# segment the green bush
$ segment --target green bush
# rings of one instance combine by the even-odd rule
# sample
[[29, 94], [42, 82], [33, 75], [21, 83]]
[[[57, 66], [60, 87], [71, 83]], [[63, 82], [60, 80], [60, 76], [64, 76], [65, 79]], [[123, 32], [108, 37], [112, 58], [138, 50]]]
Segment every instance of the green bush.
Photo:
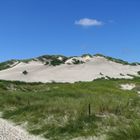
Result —
[[62, 61], [58, 59], [55, 59], [51, 61], [50, 64], [54, 66], [58, 65], [63, 64], [63, 61]]
[[82, 57], [86, 57], [87, 56], [92, 57], [92, 55], [90, 54], [83, 54]]
[[83, 64], [85, 62], [75, 59], [73, 59], [73, 64]]
[[137, 75], [140, 75], [140, 71], [136, 72], [139, 74]]
[[22, 73], [25, 75], [29, 74], [28, 73], [25, 69]]

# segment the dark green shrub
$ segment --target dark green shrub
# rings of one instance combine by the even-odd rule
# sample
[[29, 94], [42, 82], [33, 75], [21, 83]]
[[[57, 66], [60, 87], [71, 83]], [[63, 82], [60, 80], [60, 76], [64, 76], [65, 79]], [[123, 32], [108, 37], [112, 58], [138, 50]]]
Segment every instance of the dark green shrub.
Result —
[[103, 76], [104, 74], [100, 72], [100, 75]]
[[83, 64], [85, 62], [75, 59], [72, 60], [74, 61], [73, 64]]
[[124, 74], [120, 73], [120, 76], [126, 76]]
[[49, 64], [48, 60], [46, 63], [45, 61], [45, 65], [49, 65]]
[[62, 61], [58, 59], [55, 59], [51, 61], [50, 64], [54, 66], [58, 65], [63, 64], [63, 61]]
[[90, 54], [83, 54], [82, 57], [86, 57], [87, 56], [92, 57], [92, 55]]
[[22, 72], [24, 75], [27, 75], [28, 73], [26, 70]]
[[140, 71], [136, 72], [139, 74], [137, 75], [140, 75]]

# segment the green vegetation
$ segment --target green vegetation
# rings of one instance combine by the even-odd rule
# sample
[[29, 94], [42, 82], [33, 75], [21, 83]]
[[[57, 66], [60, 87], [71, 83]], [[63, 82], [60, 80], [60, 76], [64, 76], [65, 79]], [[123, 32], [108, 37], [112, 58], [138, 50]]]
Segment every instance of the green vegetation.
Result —
[[120, 76], [126, 76], [124, 74], [120, 73]]
[[[46, 84], [38, 83], [11, 82], [7, 81], [0, 81], [0, 111], [3, 112], [3, 118], [11, 120], [18, 124], [22, 124], [28, 122], [26, 127], [29, 132], [33, 134], [38, 135], [42, 134], [43, 136], [52, 140], [68, 140], [77, 137], [82, 137], [94, 136], [99, 137], [105, 135], [107, 140], [125, 140], [123, 139], [132, 140], [137, 140], [140, 136], [140, 123], [139, 119], [140, 115], [140, 98], [137, 92], [140, 88], [140, 78], [135, 77], [133, 80], [123, 80], [111, 79], [107, 80], [103, 79], [99, 79], [92, 82], [78, 82], [73, 84], [65, 83], [50, 83]], [[132, 83], [136, 84], [136, 89], [129, 91], [120, 89], [120, 85], [126, 83]], [[89, 103], [91, 110], [89, 115]]]
[[56, 59], [51, 60], [50, 64], [53, 66], [60, 65], [60, 64], [64, 64], [64, 62], [56, 58]]
[[83, 64], [84, 62], [73, 58], [72, 61], [73, 59], [73, 64]]
[[87, 57], [85, 56], [94, 57], [90, 54], [83, 54], [82, 57]]
[[136, 63], [130, 63], [126, 61], [119, 59], [114, 58], [107, 56], [105, 56], [101, 54], [97, 54], [93, 56], [100, 56], [105, 58], [111, 61], [118, 63], [120, 63], [124, 65], [132, 65], [133, 66], [140, 65], [140, 63], [134, 62]]
[[37, 61], [37, 59], [33, 58], [29, 58], [31, 59], [27, 59], [17, 60], [24, 63], [29, 63], [31, 61]]
[[26, 70], [22, 72], [24, 75], [27, 75], [28, 73]]
[[[45, 56], [41, 56], [37, 58], [39, 60], [43, 62], [46, 62], [45, 65], [51, 64], [50, 65], [54, 66], [62, 64], [64, 64], [64, 63], [68, 58], [64, 56], [60, 55], [43, 55]], [[63, 58], [61, 60], [58, 58]], [[50, 62], [49, 64], [48, 62], [49, 60]], [[47, 63], [46, 61], [47, 60]]]
[[[65, 62], [68, 58], [64, 56], [60, 55], [44, 55], [37, 58], [39, 61], [45, 62], [45, 65], [49, 65], [56, 66], [62, 64], [66, 63]], [[60, 58], [62, 59], [59, 59]]]
[[140, 138], [140, 120], [132, 120], [134, 121], [130, 123], [129, 126], [121, 126], [119, 127], [114, 131], [109, 132], [109, 135], [108, 140], [119, 140], [117, 139], [122, 140], [139, 140]]
[[16, 60], [11, 60], [4, 62], [0, 63], [0, 70], [3, 70], [11, 67], [11, 65], [12, 65], [16, 62], [18, 61]]
[[140, 71], [136, 72], [139, 74], [137, 75], [140, 75]]

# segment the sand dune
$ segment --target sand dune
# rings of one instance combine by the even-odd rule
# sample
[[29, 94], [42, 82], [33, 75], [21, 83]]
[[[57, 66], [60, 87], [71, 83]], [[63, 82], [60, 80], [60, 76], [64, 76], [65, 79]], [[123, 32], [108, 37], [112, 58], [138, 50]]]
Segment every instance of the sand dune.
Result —
[[[30, 61], [29, 63], [25, 63], [21, 62], [14, 66], [14, 67], [4, 70], [0, 71], [0, 79], [9, 80], [15, 80], [29, 82], [53, 82], [51, 81], [60, 82], [69, 82], [71, 83], [79, 81], [91, 81], [95, 79], [108, 76], [108, 77], [115, 78], [133, 78], [127, 74], [133, 75], [137, 75], [137, 72], [140, 71], [140, 65], [133, 66], [131, 65], [125, 65], [111, 61], [103, 57], [99, 56], [93, 56], [93, 57], [85, 61], [85, 63], [76, 65], [74, 64], [68, 65], [70, 64], [62, 64], [57, 66], [53, 66], [45, 65], [40, 61]], [[25, 70], [29, 73], [26, 75], [24, 75], [23, 72]]]

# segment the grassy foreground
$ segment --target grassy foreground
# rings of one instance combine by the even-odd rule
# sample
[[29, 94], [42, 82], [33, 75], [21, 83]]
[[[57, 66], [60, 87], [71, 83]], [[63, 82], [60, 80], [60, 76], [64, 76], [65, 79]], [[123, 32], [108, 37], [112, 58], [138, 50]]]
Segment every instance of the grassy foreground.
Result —
[[[37, 135], [42, 135], [47, 138], [51, 140], [69, 140], [78, 137], [84, 137], [93, 136], [97, 137], [104, 136], [103, 140], [140, 140], [140, 98], [137, 92], [140, 88], [140, 78], [135, 78], [132, 80], [114, 80], [116, 79], [104, 80], [102, 79], [91, 82], [81, 82], [73, 84], [52, 83], [52, 84], [33, 83], [31, 84], [27, 83], [17, 82], [0, 81], [0, 111], [3, 112], [3, 118], [11, 120], [19, 124], [23, 124], [30, 133]], [[127, 83], [132, 83], [136, 84], [136, 88], [130, 91], [121, 89], [120, 85]], [[89, 103], [90, 105], [90, 113], [89, 115]]]

